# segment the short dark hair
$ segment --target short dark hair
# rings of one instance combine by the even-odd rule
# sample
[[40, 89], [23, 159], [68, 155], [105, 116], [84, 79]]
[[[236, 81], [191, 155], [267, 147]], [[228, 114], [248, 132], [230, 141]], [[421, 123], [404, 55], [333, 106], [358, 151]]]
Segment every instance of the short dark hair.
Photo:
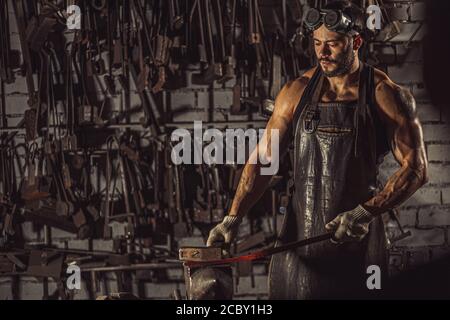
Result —
[[354, 29], [364, 36], [366, 27], [366, 22], [367, 18], [365, 13], [359, 6], [352, 2], [347, 0], [337, 0], [328, 3], [322, 8], [325, 9], [339, 10], [350, 16], [354, 23], [355, 28]]

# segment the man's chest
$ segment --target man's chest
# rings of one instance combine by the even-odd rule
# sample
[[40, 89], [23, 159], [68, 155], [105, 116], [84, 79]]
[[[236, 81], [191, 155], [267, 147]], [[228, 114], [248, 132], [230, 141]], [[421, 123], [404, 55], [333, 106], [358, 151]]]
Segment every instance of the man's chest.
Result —
[[319, 99], [323, 102], [327, 102], [348, 101], [353, 101], [358, 100], [359, 95], [358, 92], [359, 91], [357, 86], [353, 87], [344, 88], [343, 90], [336, 91], [329, 88], [324, 88], [321, 93], [321, 99]]

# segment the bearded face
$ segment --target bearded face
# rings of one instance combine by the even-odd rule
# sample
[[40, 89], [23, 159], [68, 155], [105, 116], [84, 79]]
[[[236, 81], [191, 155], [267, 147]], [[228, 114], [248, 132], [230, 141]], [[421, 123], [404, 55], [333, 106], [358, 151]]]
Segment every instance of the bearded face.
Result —
[[318, 61], [323, 72], [328, 77], [334, 77], [344, 75], [349, 73], [356, 58], [356, 50], [354, 50], [354, 42], [352, 38], [329, 30], [326, 27], [322, 26], [314, 32], [314, 43], [315, 51]]

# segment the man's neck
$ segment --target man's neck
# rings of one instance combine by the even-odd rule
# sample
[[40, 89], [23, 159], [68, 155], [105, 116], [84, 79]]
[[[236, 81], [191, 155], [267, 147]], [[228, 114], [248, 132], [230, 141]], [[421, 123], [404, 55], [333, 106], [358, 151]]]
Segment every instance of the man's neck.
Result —
[[332, 91], [338, 94], [341, 92], [345, 91], [344, 89], [356, 83], [359, 79], [359, 73], [360, 61], [357, 56], [351, 68], [349, 73], [343, 75], [332, 77], [327, 77], [331, 91]]

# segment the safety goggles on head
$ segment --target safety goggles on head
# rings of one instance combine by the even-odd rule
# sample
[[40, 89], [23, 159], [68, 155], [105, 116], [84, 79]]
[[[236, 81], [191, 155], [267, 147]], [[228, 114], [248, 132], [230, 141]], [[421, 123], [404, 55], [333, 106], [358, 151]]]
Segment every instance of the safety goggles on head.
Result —
[[326, 27], [326, 28], [332, 31], [345, 34], [357, 34], [358, 32], [355, 27], [355, 25], [350, 16], [340, 10], [319, 10], [315, 8], [310, 8], [306, 14], [305, 19], [305, 24], [307, 28], [311, 32], [319, 28], [323, 23]]

